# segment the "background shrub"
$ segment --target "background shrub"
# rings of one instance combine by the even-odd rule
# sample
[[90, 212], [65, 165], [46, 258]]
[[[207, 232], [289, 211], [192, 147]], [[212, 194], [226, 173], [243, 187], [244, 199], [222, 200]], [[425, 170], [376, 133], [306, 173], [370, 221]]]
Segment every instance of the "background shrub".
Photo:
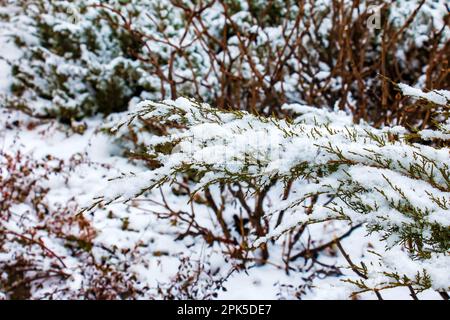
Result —
[[[126, 110], [133, 97], [159, 99], [189, 96], [224, 109], [240, 109], [270, 115], [285, 116], [280, 105], [295, 102], [317, 107], [334, 108], [351, 111], [356, 120], [363, 119], [378, 125], [389, 123], [424, 127], [429, 126], [429, 109], [404, 101], [389, 81], [408, 83], [429, 90], [448, 87], [449, 17], [444, 1], [347, 1], [282, 1], [278, 0], [264, 1], [219, 0], [199, 1], [170, 0], [160, 1], [114, 1], [100, 2], [90, 1], [59, 1], [19, 2], [17, 11], [9, 18], [10, 22], [23, 24], [23, 32], [15, 35], [17, 43], [24, 45], [24, 55], [14, 66], [15, 81], [13, 90], [18, 97], [34, 96], [31, 108], [65, 120], [100, 113], [106, 114]], [[366, 22], [374, 13], [373, 6], [380, 6], [380, 29], [370, 29]]]

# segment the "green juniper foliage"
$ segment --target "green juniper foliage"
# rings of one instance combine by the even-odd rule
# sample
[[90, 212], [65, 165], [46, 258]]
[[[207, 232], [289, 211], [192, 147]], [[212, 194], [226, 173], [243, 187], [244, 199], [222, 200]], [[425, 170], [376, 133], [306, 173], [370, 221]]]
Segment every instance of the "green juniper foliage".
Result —
[[[155, 169], [114, 181], [99, 202], [109, 202], [120, 198], [126, 201], [138, 195], [167, 183], [174, 182], [182, 175], [195, 176], [194, 185], [198, 193], [214, 185], [240, 183], [253, 195], [274, 184], [286, 185], [295, 181], [295, 193], [291, 197], [281, 200], [270, 211], [264, 213], [271, 229], [263, 236], [254, 230], [248, 235], [253, 242], [251, 251], [269, 240], [277, 238], [302, 224], [313, 224], [342, 219], [352, 225], [363, 224], [368, 233], [377, 233], [385, 243], [387, 252], [379, 256], [380, 264], [371, 270], [366, 266], [356, 267], [363, 276], [362, 280], [352, 281], [362, 292], [370, 290], [376, 291], [397, 286], [409, 286], [420, 291], [429, 288], [446, 291], [450, 284], [437, 275], [448, 267], [450, 242], [449, 216], [450, 210], [450, 167], [449, 148], [441, 144], [448, 139], [448, 114], [443, 112], [446, 119], [431, 135], [430, 130], [418, 132], [418, 135], [434, 136], [432, 146], [424, 140], [412, 143], [408, 138], [409, 132], [401, 127], [375, 128], [366, 123], [353, 124], [351, 117], [342, 112], [331, 112], [298, 105], [287, 105], [283, 108], [301, 114], [291, 121], [252, 115], [243, 111], [222, 111], [186, 98], [180, 98], [174, 101], [142, 102], [126, 122], [122, 121], [111, 130], [119, 136], [137, 121], [156, 122], [171, 128], [163, 134], [155, 135], [147, 141], [145, 154], [159, 164]], [[423, 95], [422, 100], [436, 95], [443, 98], [441, 106], [431, 101], [437, 109], [449, 110], [449, 92], [436, 91]], [[389, 252], [395, 248], [405, 248], [406, 255], [399, 265]], [[304, 204], [314, 197], [316, 202], [311, 212]], [[406, 269], [415, 271], [402, 272], [401, 263], [412, 264]], [[403, 87], [403, 92], [410, 95], [409, 87]], [[279, 222], [279, 211], [285, 214]]]

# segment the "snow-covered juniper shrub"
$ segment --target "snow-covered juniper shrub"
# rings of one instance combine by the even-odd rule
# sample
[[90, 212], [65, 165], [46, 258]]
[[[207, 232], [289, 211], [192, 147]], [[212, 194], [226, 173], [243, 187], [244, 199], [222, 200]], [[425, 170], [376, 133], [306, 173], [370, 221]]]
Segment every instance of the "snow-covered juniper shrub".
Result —
[[[46, 1], [16, 1], [9, 13], [11, 32], [24, 50], [23, 57], [14, 63], [15, 82], [13, 88], [17, 96], [35, 100], [26, 102], [32, 110], [43, 111], [65, 120], [98, 112], [106, 114], [126, 109], [131, 99], [139, 96], [154, 100], [189, 96], [222, 108], [242, 109], [262, 114], [283, 116], [282, 104], [295, 102], [318, 107], [338, 106], [342, 110], [351, 110], [356, 118], [372, 121], [377, 125], [388, 123], [415, 125], [427, 115], [427, 110], [398, 98], [397, 92], [387, 79], [414, 84], [429, 89], [448, 87], [448, 12], [444, 0], [432, 1], [417, 0], [388, 2], [377, 0], [264, 1], [224, 0], [192, 1], [185, 0], [131, 1]], [[367, 25], [370, 17], [377, 13], [376, 6], [380, 7], [380, 25], [373, 29]]]
[[129, 49], [134, 46], [133, 39], [123, 28], [116, 28], [117, 20], [102, 11], [91, 7], [93, 1], [40, 1], [31, 3], [18, 1], [10, 15], [11, 33], [17, 45], [24, 50], [21, 58], [13, 62], [12, 70], [14, 78], [12, 91], [19, 100], [10, 97], [9, 102], [23, 108], [36, 115], [56, 117], [65, 122], [99, 113], [107, 114], [126, 110], [130, 99], [139, 95], [144, 90], [151, 92], [153, 86], [145, 79], [146, 72], [140, 62], [130, 56]]
[[[426, 93], [406, 85], [398, 85], [404, 95], [425, 101], [439, 111], [434, 116], [435, 128], [412, 133], [400, 126], [375, 128], [363, 121], [358, 124], [353, 123], [352, 117], [341, 111], [328, 111], [295, 104], [284, 105], [283, 109], [300, 114], [293, 120], [259, 116], [243, 111], [222, 111], [206, 104], [183, 98], [156, 103], [149, 101], [142, 102], [126, 121], [122, 121], [111, 130], [119, 135], [138, 119], [163, 125], [166, 130], [147, 138], [145, 155], [154, 162], [156, 168], [113, 181], [97, 203], [106, 203], [120, 199], [126, 201], [169, 182], [187, 189], [192, 201], [198, 201], [203, 197], [216, 214], [218, 230], [207, 229], [193, 212], [190, 217], [171, 210], [172, 214], [189, 225], [187, 233], [195, 234], [194, 229], [203, 231], [202, 237], [210, 244], [218, 242], [236, 249], [224, 251], [232, 259], [244, 260], [259, 248], [264, 250], [262, 261], [268, 261], [272, 241], [299, 227], [331, 221], [345, 221], [352, 227], [364, 226], [368, 233], [377, 233], [387, 248], [381, 252], [373, 252], [379, 259], [379, 263], [370, 265], [354, 263], [337, 238], [329, 243], [336, 246], [360, 279], [346, 280], [354, 285], [354, 294], [371, 291], [379, 295], [382, 290], [397, 287], [407, 287], [414, 298], [418, 292], [431, 288], [440, 292], [446, 298], [450, 285], [448, 273], [450, 240], [449, 216], [450, 210], [450, 172], [449, 125], [450, 91], [438, 90]], [[248, 208], [248, 218], [245, 224], [242, 216], [238, 217], [241, 238], [238, 242], [230, 226], [235, 216], [224, 216], [223, 205], [214, 204], [212, 188], [223, 190], [227, 189], [245, 208], [247, 199], [256, 199], [254, 208]], [[264, 195], [271, 188], [279, 193], [277, 201], [268, 208]]]

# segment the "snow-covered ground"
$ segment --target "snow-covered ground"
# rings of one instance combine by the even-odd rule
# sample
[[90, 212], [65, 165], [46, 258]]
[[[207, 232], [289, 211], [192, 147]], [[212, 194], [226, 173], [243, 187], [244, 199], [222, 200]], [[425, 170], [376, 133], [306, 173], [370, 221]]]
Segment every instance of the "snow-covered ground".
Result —
[[[61, 171], [55, 171], [39, 183], [50, 191], [46, 194], [46, 201], [51, 208], [65, 207], [74, 204], [68, 214], [77, 215], [81, 209], [94, 203], [96, 198], [107, 191], [110, 179], [148, 170], [143, 164], [130, 162], [122, 153], [114, 138], [102, 132], [106, 120], [99, 116], [83, 120], [82, 125], [86, 127], [82, 133], [76, 133], [70, 128], [53, 120], [36, 119], [17, 111], [0, 106], [0, 147], [3, 154], [21, 154], [36, 161], [52, 165], [58, 161], [63, 163]], [[137, 277], [137, 283], [150, 294], [141, 296], [146, 299], [152, 294], [158, 298], [156, 287], [167, 287], [174, 283], [181, 257], [187, 257], [206, 263], [215, 275], [225, 275], [231, 270], [233, 263], [225, 260], [218, 246], [210, 247], [203, 242], [187, 236], [182, 240], [176, 240], [175, 226], [169, 220], [159, 219], [155, 213], [164, 210], [158, 203], [166, 202], [175, 210], [189, 210], [188, 199], [184, 196], [174, 196], [170, 186], [162, 186], [162, 192], [155, 190], [136, 200], [126, 203], [116, 201], [106, 206], [82, 213], [95, 229], [92, 252], [94, 258], [99, 262], [119, 265]], [[281, 245], [274, 245], [272, 255], [273, 259], [263, 266], [255, 265], [244, 271], [234, 272], [223, 285], [226, 289], [217, 291], [217, 299], [265, 299], [294, 298], [292, 292], [305, 281], [301, 278], [309, 272], [288, 272], [280, 265]], [[322, 264], [341, 266], [342, 275], [314, 279], [311, 287], [306, 289], [303, 299], [347, 299], [354, 288], [341, 280], [358, 278], [347, 266], [344, 257], [337, 252], [325, 251], [318, 258]], [[78, 256], [74, 256], [62, 240], [41, 229], [39, 236], [45, 246], [50, 249], [64, 262], [64, 270], [70, 277], [64, 281], [73, 290], [78, 290], [87, 279], [83, 272], [84, 265]], [[370, 249], [382, 249], [384, 246], [375, 234], [367, 236], [364, 228], [358, 228], [341, 242], [354, 261], [361, 259], [370, 260]], [[15, 59], [19, 52], [0, 27], [0, 95], [10, 95], [11, 71], [7, 60]], [[315, 244], [319, 245], [345, 233], [349, 229], [345, 223], [332, 222], [308, 228], [312, 239], [321, 239]], [[8, 223], [8, 228], [21, 232], [20, 223], [28, 219], [27, 226], [37, 224], [36, 217], [29, 216], [31, 211], [29, 202], [14, 206], [15, 215]], [[410, 299], [408, 290], [403, 288], [383, 291], [383, 299]], [[194, 204], [196, 212], [208, 223], [209, 209], [205, 206]], [[417, 295], [422, 299], [438, 299], [440, 295], [431, 289]], [[373, 293], [357, 295], [361, 299], [377, 299]], [[50, 287], [34, 289], [41, 294], [54, 289]], [[0, 254], [0, 259], [9, 259], [4, 254]], [[296, 268], [303, 267], [299, 261]], [[162, 194], [168, 195], [163, 200]], [[8, 174], [1, 170], [1, 174]]]

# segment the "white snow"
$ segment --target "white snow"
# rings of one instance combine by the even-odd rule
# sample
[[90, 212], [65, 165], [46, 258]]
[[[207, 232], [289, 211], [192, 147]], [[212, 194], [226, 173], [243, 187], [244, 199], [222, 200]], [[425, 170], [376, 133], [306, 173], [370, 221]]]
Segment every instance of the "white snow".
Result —
[[[320, 109], [300, 103], [282, 105], [282, 109], [295, 116], [293, 122], [269, 120], [246, 113], [218, 113], [209, 105], [196, 103], [186, 98], [161, 102], [141, 101], [137, 97], [130, 105], [130, 114], [113, 114], [107, 120], [98, 115], [72, 124], [87, 126], [81, 135], [54, 120], [40, 120], [15, 111], [0, 107], [0, 183], [10, 176], [5, 155], [23, 154], [23, 162], [39, 163], [28, 178], [38, 178], [37, 185], [49, 190], [44, 199], [50, 211], [63, 208], [60, 219], [72, 219], [84, 208], [98, 204], [82, 215], [93, 227], [91, 258], [101, 265], [108, 263], [137, 278], [145, 292], [140, 298], [158, 297], [157, 286], [166, 289], [175, 282], [181, 258], [189, 257], [206, 268], [201, 282], [200, 298], [217, 291], [219, 299], [293, 299], [299, 286], [304, 286], [303, 299], [347, 299], [358, 287], [342, 280], [361, 280], [348, 267], [347, 262], [334, 246], [317, 257], [321, 263], [340, 266], [340, 275], [304, 280], [319, 269], [306, 270], [309, 261], [301, 259], [291, 264], [298, 270], [287, 273], [282, 259], [290, 230], [306, 222], [310, 223], [294, 250], [301, 253], [305, 244], [315, 247], [339, 237], [356, 224], [363, 224], [341, 242], [356, 263], [371, 266], [370, 277], [366, 284], [375, 288], [392, 280], [385, 272], [397, 272], [412, 278], [425, 270], [431, 279], [432, 288], [418, 294], [420, 299], [439, 299], [435, 290], [448, 289], [450, 282], [450, 257], [444, 253], [431, 255], [430, 259], [414, 260], [398, 243], [401, 239], [398, 233], [367, 233], [367, 227], [380, 225], [384, 230], [416, 228], [426, 240], [433, 240], [430, 225], [450, 226], [448, 182], [445, 177], [450, 165], [449, 150], [420, 144], [403, 144], [408, 130], [400, 126], [377, 129], [364, 122], [354, 125], [352, 115], [343, 111]], [[197, 237], [187, 236], [182, 240], [174, 240], [189, 223], [157, 217], [168, 213], [163, 204], [166, 200], [173, 211], [189, 211], [204, 228], [217, 229], [212, 210], [201, 203], [191, 202], [186, 195], [176, 196], [172, 189], [180, 179], [172, 169], [189, 165], [205, 174], [192, 188], [201, 188], [217, 180], [247, 174], [262, 188], [274, 177], [288, 181], [295, 166], [305, 163], [307, 168], [293, 184], [291, 197], [281, 200], [285, 185], [279, 182], [273, 186], [264, 205], [270, 231], [264, 239], [249, 235], [247, 240], [256, 247], [267, 241], [272, 256], [264, 267], [254, 263], [247, 270], [233, 271], [224, 285], [226, 291], [207, 288], [211, 270], [212, 280], [226, 275], [236, 266], [234, 261], [225, 261], [224, 252], [233, 246], [207, 245]], [[137, 138], [150, 149], [167, 142], [177, 144], [171, 153], [157, 156], [163, 166], [151, 171], [141, 162], [132, 162], [123, 155], [125, 147], [116, 140], [127, 134], [127, 123], [138, 128], [137, 114], [148, 120], [161, 117], [168, 122], [184, 122], [184, 129], [170, 129], [168, 136], [156, 136], [142, 131]], [[65, 266], [61, 269], [70, 276], [65, 283], [46, 281], [42, 288], [33, 288], [35, 297], [39, 298], [61, 286], [76, 292], [89, 282], [86, 253], [74, 254], [64, 240], [43, 229], [36, 235], [44, 245], [58, 255]], [[39, 112], [59, 104], [75, 108], [91, 94], [79, 79], [87, 72], [80, 64], [70, 64], [51, 52], [45, 52], [47, 59], [44, 68], [57, 67], [57, 73], [75, 78], [69, 84], [76, 98], [67, 100], [55, 95], [51, 101], [27, 95], [33, 108]], [[12, 79], [10, 63], [22, 55], [9, 36], [12, 31], [0, 24], [0, 96], [9, 96]], [[22, 233], [43, 223], [31, 202], [24, 201], [12, 207], [13, 215], [2, 224], [8, 231]], [[281, 27], [269, 27], [260, 31], [243, 11], [231, 17], [243, 30], [257, 34], [257, 43], [271, 43], [275, 48], [281, 44]], [[131, 62], [118, 58], [110, 59], [113, 52], [107, 46], [100, 48], [105, 61], [93, 56], [85, 47], [81, 48], [84, 63], [100, 69], [102, 78], [106, 78], [117, 67]], [[404, 95], [434, 103], [444, 107], [449, 106], [450, 92], [445, 90], [423, 91], [405, 84], [398, 84]], [[423, 130], [418, 133], [424, 140], [450, 140], [450, 121], [434, 130]], [[75, 25], [49, 15], [45, 18], [59, 30], [78, 32], [90, 25]], [[424, 212], [424, 227], [392, 204], [408, 204]], [[6, 262], [24, 249], [11, 240], [4, 252], [0, 252], [0, 262]], [[410, 299], [407, 288], [383, 290], [385, 299]], [[294, 94], [300, 80], [294, 75], [274, 85]], [[235, 200], [223, 210], [228, 221], [241, 209]], [[321, 83], [330, 77], [330, 71], [324, 67], [310, 76]], [[232, 37], [229, 55], [220, 59], [235, 58], [239, 53], [237, 37]], [[150, 83], [157, 89], [160, 83], [141, 69], [140, 83]], [[313, 214], [304, 214], [313, 193], [319, 193]], [[401, 10], [413, 11], [418, 1], [412, 1], [394, 13], [401, 24]], [[199, 54], [199, 65], [203, 72], [216, 65]], [[46, 271], [52, 268], [53, 258], [41, 255], [39, 262]], [[67, 234], [76, 235], [86, 231], [76, 223], [68, 227]], [[327, 17], [317, 32], [326, 34], [332, 26], [332, 21]], [[21, 30], [31, 47], [37, 41], [30, 30]], [[430, 32], [419, 28], [420, 34], [414, 40], [421, 43], [428, 39]], [[348, 193], [346, 200], [327, 198], [338, 190]], [[205, 11], [213, 23], [222, 24], [213, 18], [219, 9], [214, 7]], [[339, 216], [340, 207], [350, 221], [329, 220]], [[213, 198], [219, 201], [220, 193], [217, 186], [211, 185]], [[376, 299], [375, 295], [370, 292], [357, 295], [361, 299]], [[115, 128], [115, 138], [103, 133], [102, 128]], [[367, 213], [360, 214], [358, 204], [372, 207]], [[327, 166], [340, 161], [346, 162], [334, 171]], [[285, 214], [282, 224], [275, 225], [281, 209]], [[201, 46], [196, 42], [188, 50], [202, 52]], [[438, 17], [432, 6], [426, 5], [426, 12]], [[191, 74], [184, 68], [176, 75], [187, 77]], [[328, 1], [315, 1], [316, 6], [328, 6]], [[432, 22], [442, 28], [443, 21], [439, 17]], [[217, 85], [217, 79], [204, 78], [207, 83]], [[44, 179], [44, 168], [55, 169]], [[169, 26], [167, 30], [177, 35], [180, 31]], [[189, 43], [194, 35], [189, 35], [182, 43]], [[144, 14], [138, 18], [150, 25]], [[144, 196], [136, 197], [142, 190], [148, 189]], [[104, 26], [104, 36], [108, 37], [109, 29]], [[381, 238], [386, 235], [389, 249]], [[7, 297], [0, 289], [0, 300]], [[249, 66], [243, 63], [242, 70], [249, 70]], [[442, 0], [436, 10], [442, 12]], [[154, 49], [166, 54], [163, 47]], [[363, 185], [367, 190], [355, 192]], [[213, 94], [204, 89], [201, 94]], [[147, 95], [154, 100], [158, 95]], [[376, 141], [372, 135], [383, 138]], [[310, 10], [310, 2], [304, 6]]]

